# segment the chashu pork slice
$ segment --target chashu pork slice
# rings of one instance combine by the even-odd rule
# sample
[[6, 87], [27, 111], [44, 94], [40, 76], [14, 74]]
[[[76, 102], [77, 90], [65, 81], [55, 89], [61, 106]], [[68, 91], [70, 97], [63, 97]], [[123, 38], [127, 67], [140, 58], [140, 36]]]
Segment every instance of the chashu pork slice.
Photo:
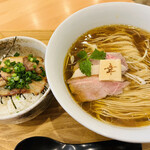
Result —
[[18, 94], [25, 93], [26, 89], [13, 89], [11, 90], [3, 88], [5, 87], [0, 87], [0, 96], [10, 96]]
[[3, 63], [7, 60], [11, 60], [9, 61], [11, 62], [15, 61], [16, 63], [21, 62], [19, 63], [23, 63], [23, 58], [25, 57], [21, 56], [17, 56], [19, 57], [7, 57], [3, 59], [1, 64], [0, 67], [4, 67], [5, 65], [5, 63]]
[[[23, 56], [20, 56], [16, 57], [7, 57], [3, 59], [1, 64], [0, 67], [1, 69], [1, 67], [5, 67], [5, 66], [4, 62], [9, 59], [11, 63], [12, 62], [15, 61], [16, 63], [20, 62], [23, 63]], [[11, 74], [12, 73], [8, 73], [1, 71], [1, 75], [4, 80], [7, 80], [9, 76], [10, 78]]]
[[10, 78], [12, 74], [13, 73], [8, 73], [1, 71], [1, 73], [0, 73], [2, 78], [7, 81], [9, 76]]
[[40, 67], [43, 67], [44, 69], [43, 58], [39, 57], [37, 59], [39, 62], [38, 66], [35, 62], [30, 62], [27, 57], [24, 57], [23, 59], [23, 63], [26, 69], [26, 71], [30, 71], [34, 70], [34, 65], [36, 65], [37, 66], [35, 70], [36, 72], [40, 74], [41, 72], [42, 74], [42, 69], [41, 71]]
[[4, 86], [1, 86], [0, 89], [0, 96], [10, 96], [18, 94], [29, 93], [33, 93], [34, 95], [38, 95], [40, 93], [44, 90], [44, 86], [45, 86], [47, 82], [45, 77], [43, 80], [39, 81], [31, 81], [33, 82], [29, 84], [30, 88], [31, 89], [15, 89], [9, 90], [4, 88]]
[[42, 79], [44, 80], [38, 81], [31, 81], [33, 82], [29, 84], [30, 87], [31, 88], [26, 91], [28, 93], [33, 93], [34, 95], [38, 95], [39, 94], [44, 90], [44, 86], [45, 86], [47, 82], [46, 78]]
[[1, 77], [0, 78], [0, 87], [3, 86], [7, 85], [6, 84], [6, 81]]
[[92, 76], [90, 77], [72, 78], [67, 81], [67, 82], [69, 85], [71, 91], [80, 102], [92, 101], [104, 98], [107, 96], [111, 96], [120, 94], [122, 93], [124, 88], [130, 83], [126, 81], [99, 81], [99, 80], [98, 76]]

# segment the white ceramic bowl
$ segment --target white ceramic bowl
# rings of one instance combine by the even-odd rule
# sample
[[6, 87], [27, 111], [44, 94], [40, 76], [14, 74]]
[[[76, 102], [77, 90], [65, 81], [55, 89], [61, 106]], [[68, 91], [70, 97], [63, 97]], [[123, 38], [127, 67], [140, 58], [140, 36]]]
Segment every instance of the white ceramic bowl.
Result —
[[[25, 109], [17, 113], [12, 114], [4, 116], [0, 116], [0, 123], [4, 123], [17, 124], [22, 123], [28, 121], [32, 119], [44, 111], [48, 106], [50, 102], [49, 96], [50, 92], [50, 91], [49, 87], [44, 94], [34, 103]], [[28, 37], [22, 36], [17, 36], [15, 44], [16, 45], [20, 47], [30, 47], [35, 49], [35, 52], [40, 51], [38, 52], [42, 52], [43, 56], [45, 55], [46, 47], [46, 45], [40, 41], [36, 39]], [[9, 38], [0, 39], [0, 54], [4, 53], [5, 54], [6, 54], [5, 50], [7, 49], [8, 52], [9, 44], [12, 45], [13, 42], [15, 37], [7, 37]], [[10, 50], [13, 51], [13, 50], [14, 49]], [[4, 51], [2, 50], [4, 49]], [[3, 47], [4, 45], [4, 48]], [[5, 48], [6, 47], [8, 48]], [[33, 54], [34, 56], [34, 53]]]
[[97, 133], [107, 137], [123, 141], [132, 142], [150, 142], [150, 126], [142, 127], [129, 128], [116, 126], [103, 123], [92, 117], [87, 113], [83, 111], [73, 99], [68, 91], [63, 78], [63, 69], [64, 61], [66, 54], [68, 50], [78, 37], [84, 33], [89, 30], [103, 25], [118, 24], [122, 24], [131, 25], [150, 31], [150, 7], [134, 3], [115, 2], [113, 3], [107, 3], [95, 5], [85, 8], [75, 13], [68, 18], [61, 24], [59, 26], [55, 31], [52, 36], [49, 42], [46, 52], [46, 69], [48, 81], [50, 85], [52, 91], [58, 101], [61, 105], [73, 118], [86, 127], [91, 130]]

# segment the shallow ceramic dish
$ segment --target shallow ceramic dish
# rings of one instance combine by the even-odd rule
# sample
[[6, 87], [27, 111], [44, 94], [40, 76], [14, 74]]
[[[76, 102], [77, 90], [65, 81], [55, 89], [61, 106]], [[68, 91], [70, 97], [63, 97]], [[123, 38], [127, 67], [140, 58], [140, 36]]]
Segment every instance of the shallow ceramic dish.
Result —
[[63, 69], [64, 61], [66, 54], [68, 50], [78, 37], [84, 33], [89, 30], [103, 25], [116, 24], [120, 24], [131, 25], [150, 31], [150, 7], [148, 6], [138, 4], [134, 3], [115, 2], [113, 3], [107, 3], [90, 6], [75, 13], [68, 18], [61, 24], [59, 26], [55, 31], [52, 36], [49, 42], [46, 53], [46, 69], [48, 81], [53, 92], [56, 98], [61, 105], [73, 118], [86, 127], [95, 132], [104, 136], [115, 139], [123, 141], [132, 142], [150, 142], [150, 126], [130, 128], [128, 127], [122, 127], [106, 124], [92, 117], [87, 113], [83, 111], [73, 99], [68, 91], [64, 81], [63, 74]]
[[[46, 45], [40, 41], [29, 37], [19, 36], [15, 37], [11, 37], [5, 38], [0, 40], [0, 58], [8, 54], [8, 56], [13, 56], [12, 54], [16, 53], [15, 52], [15, 51], [19, 52], [22, 57], [22, 55], [26, 56], [29, 54], [37, 55], [38, 57], [38, 53], [40, 53], [40, 57], [44, 57], [46, 48]], [[30, 105], [26, 108], [16, 113], [14, 113], [6, 115], [0, 115], [0, 123], [8, 123], [15, 124], [22, 123], [28, 121], [32, 119], [38, 115], [45, 110], [48, 106], [50, 102], [50, 100], [48, 99], [50, 91], [50, 90], [47, 84], [47, 87], [41, 97], [40, 97]], [[4, 103], [3, 104], [1, 103], [0, 105], [3, 105]], [[26, 48], [28, 49], [25, 49]], [[34, 95], [33, 96], [34, 98]]]

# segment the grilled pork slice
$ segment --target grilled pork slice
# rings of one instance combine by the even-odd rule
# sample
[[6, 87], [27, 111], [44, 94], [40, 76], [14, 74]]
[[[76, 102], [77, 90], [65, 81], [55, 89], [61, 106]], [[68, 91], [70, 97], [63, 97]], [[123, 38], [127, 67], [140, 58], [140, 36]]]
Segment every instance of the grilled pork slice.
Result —
[[[4, 86], [0, 86], [0, 96], [10, 96], [18, 94], [29, 93], [33, 93], [34, 95], [38, 95], [40, 93], [44, 90], [44, 86], [45, 86], [47, 82], [45, 77], [42, 81], [31, 81], [33, 82], [29, 84], [30, 88], [31, 89], [15, 89], [9, 90], [4, 88]], [[0, 82], [1, 84], [1, 80]]]
[[25, 90], [18, 89], [14, 89], [10, 90], [3, 88], [5, 87], [0, 87], [0, 96], [10, 96], [18, 94], [24, 93]]
[[[1, 67], [5, 67], [5, 66], [4, 62], [9, 59], [11, 63], [12, 62], [15, 61], [16, 63], [21, 62], [19, 63], [23, 63], [23, 56], [18, 56], [20, 57], [7, 57], [3, 59], [1, 64], [0, 67], [1, 69]], [[1, 75], [4, 80], [7, 80], [9, 76], [10, 78], [11, 74], [9, 73], [8, 73], [1, 71]]]
[[26, 71], [30, 71], [34, 70], [34, 65], [36, 65], [37, 66], [35, 70], [37, 73], [42, 73], [42, 70], [39, 68], [42, 67], [44, 68], [43, 61], [43, 59], [39, 57], [37, 59], [39, 62], [38, 66], [35, 62], [30, 62], [27, 57], [24, 57], [23, 59], [23, 63], [26, 69]]
[[98, 76], [91, 76], [91, 77], [73, 78], [68, 80], [67, 82], [69, 85], [71, 91], [77, 98], [80, 102], [91, 101], [97, 100], [103, 98], [104, 98], [109, 95], [110, 96], [117, 95], [122, 93], [124, 88], [130, 83], [126, 81], [125, 82], [121, 81], [99, 81], [99, 80]]
[[0, 78], [0, 87], [6, 85], [6, 81], [1, 77]]
[[21, 62], [19, 63], [23, 63], [23, 58], [25, 57], [21, 56], [17, 56], [19, 57], [7, 57], [3, 59], [1, 64], [0, 67], [4, 67], [5, 66], [4, 62], [9, 59], [11, 63], [12, 62], [15, 61], [16, 63]]
[[46, 78], [42, 79], [44, 80], [38, 81], [32, 81], [32, 82], [30, 85], [29, 83], [30, 89], [27, 90], [27, 93], [33, 93], [34, 95], [38, 95], [40, 93], [44, 90], [44, 86], [45, 86], [47, 82]]
[[7, 81], [8, 77], [11, 77], [11, 75], [12, 74], [1, 71], [1, 73], [0, 73], [2, 78]]

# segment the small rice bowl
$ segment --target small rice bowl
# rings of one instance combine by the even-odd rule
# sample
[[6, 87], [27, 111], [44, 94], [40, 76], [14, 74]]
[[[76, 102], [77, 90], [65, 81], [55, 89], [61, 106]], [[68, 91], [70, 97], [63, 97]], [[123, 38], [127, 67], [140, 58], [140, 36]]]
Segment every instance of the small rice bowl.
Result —
[[[43, 91], [37, 95], [35, 95], [31, 93], [18, 94], [11, 96], [1, 96], [0, 99], [0, 123], [8, 123], [15, 124], [22, 123], [24, 122], [32, 119], [38, 115], [42, 112], [48, 107], [50, 102], [48, 98], [50, 89], [49, 88], [48, 84], [46, 84]], [[9, 56], [13, 56], [16, 52], [20, 52], [20, 56], [27, 56], [32, 53], [35, 57], [39, 56], [43, 58], [44, 58], [46, 47], [46, 45], [40, 41], [29, 37], [17, 36], [16, 39], [14, 46], [13, 43], [15, 37], [11, 37], [3, 39], [0, 40], [0, 59], [2, 60], [4, 56], [8, 55]]]

